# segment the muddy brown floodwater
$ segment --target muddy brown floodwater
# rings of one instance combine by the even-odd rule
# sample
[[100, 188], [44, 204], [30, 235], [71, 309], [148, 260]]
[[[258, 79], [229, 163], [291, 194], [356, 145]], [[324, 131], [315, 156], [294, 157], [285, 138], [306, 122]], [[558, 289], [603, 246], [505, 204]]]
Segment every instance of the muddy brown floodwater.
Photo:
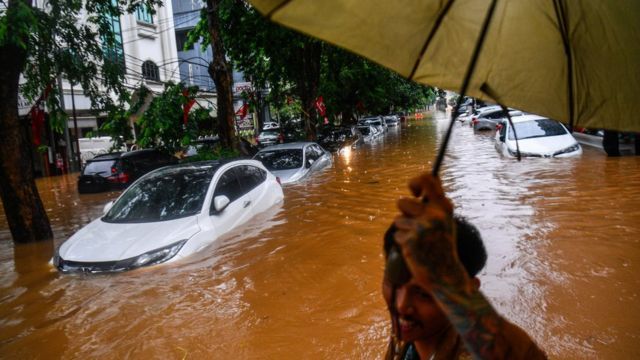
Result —
[[[304, 183], [285, 188], [285, 203], [185, 261], [113, 275], [61, 275], [47, 265], [52, 249], [85, 224], [101, 215], [102, 205], [119, 194], [77, 195], [75, 176], [38, 179], [38, 186], [55, 231], [55, 242], [13, 247], [3, 212], [0, 216], [0, 358], [47, 358], [300, 359], [381, 359], [388, 334], [388, 317], [380, 292], [382, 235], [394, 215], [394, 200], [407, 193], [406, 180], [422, 171], [428, 171], [446, 122], [443, 118], [411, 121], [371, 144], [334, 155], [334, 166]], [[526, 159], [520, 163], [498, 156], [490, 136], [474, 135], [469, 127], [456, 125], [441, 177], [457, 211], [477, 225], [485, 239], [489, 256], [488, 265], [481, 274], [482, 288], [500, 312], [527, 330], [553, 358], [592, 358], [615, 359], [640, 357], [640, 159], [636, 157], [608, 158], [598, 151], [587, 147], [578, 159]]]

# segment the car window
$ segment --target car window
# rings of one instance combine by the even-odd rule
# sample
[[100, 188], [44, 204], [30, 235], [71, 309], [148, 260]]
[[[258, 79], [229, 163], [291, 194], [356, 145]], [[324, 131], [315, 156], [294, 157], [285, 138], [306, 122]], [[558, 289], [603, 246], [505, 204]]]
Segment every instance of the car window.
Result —
[[313, 146], [308, 146], [305, 150], [305, 157], [307, 161], [311, 159], [312, 160], [317, 160], [319, 156], [318, 155], [316, 151], [314, 150]]
[[143, 153], [141, 154], [137, 154], [128, 157], [125, 159], [137, 169], [141, 169], [141, 170], [149, 168], [150, 164], [149, 157], [147, 153]]
[[[562, 135], [567, 134], [566, 130], [561, 124], [556, 121], [548, 119], [541, 119], [537, 120], [532, 120], [523, 122], [519, 122], [514, 124], [517, 136], [519, 140], [531, 138]], [[509, 131], [509, 139], [513, 140], [515, 139], [512, 131]]]
[[266, 171], [254, 166], [247, 165], [243, 165], [238, 167], [239, 179], [242, 189], [243, 194], [247, 193], [262, 183], [266, 180], [267, 175]]
[[214, 171], [210, 168], [187, 171], [180, 169], [172, 169], [155, 174], [132, 186], [117, 200], [109, 211], [101, 220], [112, 223], [132, 223], [165, 221], [194, 215], [200, 211]]
[[313, 150], [316, 152], [318, 158], [320, 157], [324, 154], [324, 150], [321, 149], [320, 146], [316, 145], [312, 145]]
[[[238, 179], [238, 170], [236, 166], [225, 171], [219, 179], [216, 185], [213, 196], [214, 198], [221, 195], [227, 196], [232, 203], [234, 201], [243, 195], [242, 187]], [[210, 209], [215, 212], [213, 201]]]
[[301, 149], [281, 149], [283, 150], [263, 151], [258, 152], [254, 158], [255, 159], [261, 161], [266, 168], [271, 171], [296, 169], [302, 167], [303, 157], [303, 153]]
[[100, 175], [107, 176], [111, 174], [111, 167], [115, 164], [115, 160], [105, 160], [103, 161], [89, 161], [86, 165], [83, 172], [84, 175]]
[[505, 122], [501, 122], [502, 125], [500, 129], [500, 136], [503, 140], [506, 133], [507, 127], [507, 123]]

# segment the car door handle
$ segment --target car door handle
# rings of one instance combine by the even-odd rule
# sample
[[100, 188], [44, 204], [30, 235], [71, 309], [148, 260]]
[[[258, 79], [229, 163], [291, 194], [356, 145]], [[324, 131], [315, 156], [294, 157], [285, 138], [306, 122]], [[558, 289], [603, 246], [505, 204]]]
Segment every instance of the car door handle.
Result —
[[243, 204], [243, 208], [247, 208], [251, 203], [251, 201], [245, 201]]

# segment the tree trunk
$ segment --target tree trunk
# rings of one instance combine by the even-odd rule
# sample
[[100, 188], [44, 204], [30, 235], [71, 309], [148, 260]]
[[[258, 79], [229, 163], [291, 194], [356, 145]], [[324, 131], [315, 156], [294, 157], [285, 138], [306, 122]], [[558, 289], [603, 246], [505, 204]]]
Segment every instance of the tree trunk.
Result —
[[322, 51], [321, 43], [317, 41], [309, 39], [304, 39], [304, 47], [299, 50], [299, 58], [302, 63], [302, 70], [296, 78], [296, 89], [304, 110], [303, 114], [305, 126], [305, 131], [308, 141], [314, 141], [317, 139], [316, 128], [316, 120], [314, 107], [314, 103], [317, 97], [320, 78], [321, 51]]
[[26, 62], [26, 52], [10, 43], [0, 47], [0, 63], [3, 64], [0, 70], [0, 140], [0, 194], [11, 233], [14, 241], [22, 243], [51, 239], [53, 235], [47, 214], [40, 199], [34, 179], [32, 149], [28, 121], [21, 122], [18, 113], [18, 95], [20, 74], [23, 70]]
[[221, 36], [219, 15], [218, 12], [220, 0], [207, 0], [207, 10], [208, 28], [214, 59], [209, 65], [208, 71], [216, 86], [217, 98], [217, 107], [219, 134], [220, 140], [224, 147], [238, 150], [239, 146], [235, 126], [235, 116], [233, 106], [232, 79], [231, 69], [226, 59], [226, 53]]

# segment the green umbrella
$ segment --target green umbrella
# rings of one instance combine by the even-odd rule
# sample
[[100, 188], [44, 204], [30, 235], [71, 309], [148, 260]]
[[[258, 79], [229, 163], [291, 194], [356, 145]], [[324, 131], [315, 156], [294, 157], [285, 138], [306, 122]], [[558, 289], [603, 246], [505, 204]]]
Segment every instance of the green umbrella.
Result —
[[[581, 0], [416, 0], [412, 1], [360, 0], [250, 0], [254, 6], [273, 21], [357, 53], [397, 72], [413, 81], [460, 92], [467, 74], [470, 74], [466, 94], [481, 99], [500, 102], [505, 105], [552, 118], [575, 126], [640, 132], [640, 120], [633, 106], [640, 91], [640, 0], [599, 1]], [[469, 71], [475, 47], [479, 49], [475, 68]], [[488, 19], [486, 35], [482, 40], [483, 22]], [[490, 17], [490, 8], [495, 1], [495, 7]]]

